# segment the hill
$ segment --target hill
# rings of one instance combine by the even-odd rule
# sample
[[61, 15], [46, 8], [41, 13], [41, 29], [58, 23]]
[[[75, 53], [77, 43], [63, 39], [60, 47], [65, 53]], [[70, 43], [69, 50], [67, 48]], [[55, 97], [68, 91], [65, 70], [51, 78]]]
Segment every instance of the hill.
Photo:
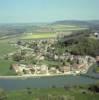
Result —
[[73, 25], [82, 26], [86, 26], [99, 25], [99, 20], [60, 20], [62, 21], [57, 21], [51, 24], [55, 24], [68, 25]]

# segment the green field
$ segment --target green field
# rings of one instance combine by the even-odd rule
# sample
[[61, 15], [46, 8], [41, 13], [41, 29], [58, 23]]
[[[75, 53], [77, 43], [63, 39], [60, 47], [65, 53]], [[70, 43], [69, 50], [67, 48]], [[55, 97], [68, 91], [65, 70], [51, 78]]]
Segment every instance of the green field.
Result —
[[6, 76], [11, 75], [15, 75], [15, 73], [11, 70], [10, 69], [11, 64], [15, 62], [11, 61], [5, 60], [0, 60], [0, 76]]
[[8, 42], [8, 40], [0, 40], [0, 75], [11, 75], [15, 74], [11, 71], [9, 70], [11, 69], [9, 69], [11, 65], [13, 62], [14, 61], [9, 61], [4, 59], [4, 56], [9, 53], [14, 52], [17, 48], [13, 46], [11, 46]]
[[16, 50], [17, 48], [15, 46], [11, 46], [11, 44], [7, 43], [10, 41], [8, 40], [4, 39], [6, 40], [0, 40], [0, 56], [2, 56], [12, 52]]
[[22, 38], [20, 39], [37, 39], [48, 38], [52, 38], [57, 36], [57, 34], [55, 33], [60, 32], [61, 35], [61, 32], [65, 32], [65, 35], [67, 35], [71, 34], [72, 31], [76, 31], [89, 29], [87, 27], [83, 27], [70, 25], [47, 25], [49, 26], [45, 26], [53, 30], [55, 32], [47, 32], [41, 33], [43, 32], [39, 33], [35, 33], [29, 34], [31, 33], [26, 33], [20, 37]]
[[83, 27], [71, 25], [54, 25], [50, 26], [50, 27], [57, 31], [73, 31], [78, 30], [76, 31], [81, 30], [89, 29], [87, 27]]
[[8, 92], [6, 92], [5, 97], [6, 95], [6, 100], [99, 100], [99, 94], [94, 93], [90, 92], [86, 91], [88, 92], [84, 93], [81, 91], [84, 89], [71, 88], [70, 90], [62, 88], [57, 88], [41, 89], [34, 89], [26, 88], [28, 89], [14, 91]]
[[56, 36], [56, 34], [54, 33], [36, 33], [38, 34], [34, 33], [31, 35], [29, 33], [29, 36], [27, 32], [27, 35], [23, 35], [21, 39], [33, 39], [46, 38], [52, 38]]

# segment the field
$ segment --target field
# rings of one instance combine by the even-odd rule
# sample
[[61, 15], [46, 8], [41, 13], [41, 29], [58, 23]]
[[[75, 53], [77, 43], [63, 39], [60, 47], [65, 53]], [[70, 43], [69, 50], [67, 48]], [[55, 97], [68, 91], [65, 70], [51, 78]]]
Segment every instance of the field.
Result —
[[63, 32], [69, 31], [82, 30], [88, 29], [86, 28], [88, 27], [83, 27], [71, 25], [54, 25], [50, 26], [52, 28], [56, 31], [65, 31]]
[[[26, 33], [20, 37], [22, 38], [20, 39], [39, 39], [48, 38], [52, 38], [57, 36], [57, 33], [61, 33], [59, 34], [64, 33], [66, 35], [70, 35], [72, 31], [86, 30], [88, 28], [86, 27], [75, 26], [69, 25], [47, 25], [49, 26], [45, 26], [53, 31], [51, 32], [47, 31], [49, 32], [43, 32], [39, 33], [41, 32], [37, 33], [39, 32], [35, 33]], [[43, 29], [40, 30], [43, 31]], [[46, 28], [45, 27], [45, 29], [46, 29]]]
[[9, 70], [11, 63], [12, 65], [12, 61], [5, 60], [4, 57], [6, 54], [13, 52], [17, 49], [16, 47], [12, 46], [8, 43], [8, 40], [0, 40], [0, 75], [10, 75], [14, 73], [11, 71], [10, 72], [10, 68]]
[[7, 76], [10, 75], [14, 75], [16, 74], [12, 71], [10, 69], [11, 64], [15, 62], [11, 61], [5, 60], [0, 60], [0, 76], [5, 76], [3, 75]]
[[10, 41], [6, 39], [3, 40], [0, 40], [0, 57], [2, 57], [2, 56], [12, 52], [17, 49], [16, 47], [12, 46], [8, 43]]
[[83, 91], [83, 89], [79, 89], [75, 88], [76, 89], [71, 88], [70, 90], [63, 88], [57, 88], [41, 89], [34, 89], [26, 88], [28, 89], [13, 91], [9, 92], [5, 92], [7, 93], [7, 99], [5, 100], [98, 100], [99, 98], [99, 94], [96, 94], [88, 91], [85, 93], [81, 92]]
[[40, 39], [45, 38], [52, 38], [56, 36], [55, 33], [39, 33], [35, 34], [37, 33], [29, 34], [29, 36], [27, 32], [27, 35], [23, 35], [21, 39], [37, 39], [42, 38]]

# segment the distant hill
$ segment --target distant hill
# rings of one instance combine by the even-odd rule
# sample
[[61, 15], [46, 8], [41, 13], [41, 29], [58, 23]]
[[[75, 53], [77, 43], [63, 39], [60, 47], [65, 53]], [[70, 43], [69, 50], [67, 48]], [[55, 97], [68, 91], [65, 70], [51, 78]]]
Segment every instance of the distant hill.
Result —
[[66, 25], [70, 25], [83, 26], [88, 26], [99, 25], [99, 20], [87, 20], [89, 21], [85, 20], [87, 21], [77, 20], [63, 20], [61, 21], [57, 21], [51, 24], [57, 24]]

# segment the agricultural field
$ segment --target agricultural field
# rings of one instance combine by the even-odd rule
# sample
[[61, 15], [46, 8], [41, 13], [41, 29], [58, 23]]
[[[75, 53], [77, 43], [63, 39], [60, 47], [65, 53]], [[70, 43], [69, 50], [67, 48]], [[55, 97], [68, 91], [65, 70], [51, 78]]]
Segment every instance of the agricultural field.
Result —
[[[61, 35], [61, 33], [66, 35], [70, 35], [73, 31], [77, 31], [89, 29], [87, 27], [83, 27], [70, 25], [48, 25], [45, 27], [44, 25], [43, 28], [41, 26], [41, 32], [40, 32], [34, 33], [35, 32], [31, 33], [26, 33], [21, 36], [21, 39], [37, 39], [50, 38], [55, 38], [57, 35], [57, 33]], [[42, 32], [44, 29], [48, 32]], [[36, 31], [39, 30], [38, 28]]]
[[75, 31], [89, 29], [87, 27], [83, 27], [71, 25], [51, 25], [50, 28], [52, 28], [56, 31], [65, 31], [63, 32], [70, 31]]
[[37, 33], [29, 34], [27, 32], [27, 35], [22, 35], [22, 38], [20, 39], [39, 39], [48, 38], [52, 38], [56, 36], [56, 34], [54, 33], [39, 33], [35, 34]]

